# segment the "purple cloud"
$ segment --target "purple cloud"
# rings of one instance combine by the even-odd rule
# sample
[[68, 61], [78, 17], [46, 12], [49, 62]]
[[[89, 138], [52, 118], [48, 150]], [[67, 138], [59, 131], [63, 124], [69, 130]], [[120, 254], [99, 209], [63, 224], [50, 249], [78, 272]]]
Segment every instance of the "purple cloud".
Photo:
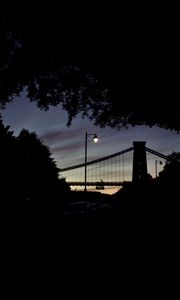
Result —
[[82, 143], [78, 142], [69, 144], [63, 145], [61, 145], [55, 146], [51, 148], [53, 153], [56, 153], [54, 154], [58, 153], [58, 154], [62, 152], [62, 153], [67, 152], [71, 152], [76, 151], [80, 149], [82, 149]]
[[40, 139], [49, 144], [53, 144], [57, 142], [63, 142], [67, 140], [70, 140], [81, 135], [82, 135], [82, 128], [75, 128], [77, 129], [64, 130], [64, 131], [57, 129], [53, 131], [48, 131], [43, 134], [40, 135]]

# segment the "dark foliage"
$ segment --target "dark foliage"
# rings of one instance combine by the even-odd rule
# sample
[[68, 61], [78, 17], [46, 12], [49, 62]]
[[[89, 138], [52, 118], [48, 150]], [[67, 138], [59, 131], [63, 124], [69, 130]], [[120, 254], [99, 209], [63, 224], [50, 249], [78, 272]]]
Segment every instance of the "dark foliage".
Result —
[[59, 170], [57, 167], [55, 162], [51, 156], [50, 149], [40, 141], [35, 133], [30, 133], [24, 129], [21, 131], [18, 137], [14, 137], [12, 132], [9, 131], [9, 126], [5, 127], [0, 120], [0, 168], [1, 170], [0, 175], [1, 189], [0, 194], [2, 207], [6, 208], [9, 214], [10, 209], [14, 213], [18, 211], [22, 214], [22, 209], [32, 211], [34, 215], [39, 214], [48, 214], [56, 211], [60, 214], [58, 208], [62, 207], [62, 195], [70, 189], [64, 179], [59, 179]]
[[69, 122], [80, 112], [83, 116], [87, 115], [101, 126], [121, 127], [131, 125], [144, 124], [150, 126], [157, 126], [170, 129], [180, 130], [179, 84], [179, 69], [177, 28], [178, 28], [176, 16], [172, 15], [170, 11], [163, 13], [161, 8], [159, 13], [157, 7], [153, 9], [153, 14], [149, 8], [143, 12], [137, 7], [118, 7], [104, 4], [95, 8], [91, 3], [84, 5], [73, 4], [59, 7], [54, 3], [52, 5], [31, 1], [22, 2], [18, 0], [2, 2], [0, 8], [0, 103], [2, 107], [25, 88], [31, 101], [36, 101], [39, 107], [46, 110], [51, 105], [61, 104], [69, 114]]
[[167, 160], [165, 165], [163, 169], [159, 174], [159, 181], [165, 184], [167, 184], [171, 186], [173, 185], [176, 188], [178, 188], [179, 183], [180, 179], [180, 153], [174, 152], [168, 156], [169, 160]]

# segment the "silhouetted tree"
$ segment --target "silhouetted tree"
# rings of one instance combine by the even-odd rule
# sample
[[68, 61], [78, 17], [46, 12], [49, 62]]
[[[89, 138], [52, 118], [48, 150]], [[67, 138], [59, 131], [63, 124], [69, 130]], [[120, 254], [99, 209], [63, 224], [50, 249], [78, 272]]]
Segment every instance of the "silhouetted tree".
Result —
[[68, 111], [69, 117], [69, 122], [79, 113], [94, 120], [97, 125], [119, 127], [131, 125], [140, 125], [157, 126], [170, 129], [180, 130], [180, 122], [178, 56], [176, 28], [178, 28], [175, 17], [171, 22], [169, 18], [158, 17], [153, 19], [153, 25], [151, 15], [140, 16], [128, 8], [128, 14], [124, 13], [119, 18], [119, 8], [103, 4], [99, 8], [78, 6], [77, 3], [65, 6], [58, 7], [54, 4], [42, 4], [32, 1], [21, 2], [17, 0], [1, 2], [0, 10], [0, 103], [2, 107], [25, 88], [30, 101], [36, 101], [39, 107], [46, 109], [51, 105], [61, 104], [64, 109]]
[[67, 184], [64, 179], [65, 178], [59, 179], [59, 170], [54, 160], [51, 156], [50, 149], [40, 141], [35, 133], [31, 133], [27, 130], [23, 129], [17, 138], [19, 142], [21, 157], [21, 166], [20, 170], [21, 172], [20, 176], [22, 179], [22, 183], [21, 185], [25, 194], [25, 197], [33, 200], [36, 207], [37, 211], [41, 212], [45, 210], [47, 212], [54, 208], [54, 211], [58, 205], [62, 204], [62, 194], [70, 189]]
[[166, 162], [163, 169], [159, 174], [159, 176], [162, 182], [163, 181], [168, 182], [168, 184], [172, 184], [172, 183], [178, 187], [176, 188], [179, 188], [180, 174], [180, 153], [178, 152], [172, 152], [172, 154], [168, 155], [168, 159], [169, 158]]
[[5, 127], [0, 119], [0, 191], [1, 205], [11, 208], [17, 208], [21, 209], [27, 206], [27, 202], [32, 204], [35, 213], [49, 212], [56, 209], [62, 205], [62, 201], [63, 193], [69, 190], [69, 187], [64, 178], [60, 179], [59, 176], [59, 170], [54, 160], [51, 156], [50, 149], [40, 141], [35, 133], [31, 133], [27, 130], [23, 129], [17, 138], [13, 136], [13, 132], [9, 131], [9, 126]]
[[16, 141], [12, 131], [9, 131], [10, 126], [4, 126], [1, 119], [0, 120], [0, 192], [1, 204], [4, 205], [6, 200], [9, 199], [9, 196], [10, 188], [13, 192], [15, 183], [16, 177], [15, 171], [16, 153]]

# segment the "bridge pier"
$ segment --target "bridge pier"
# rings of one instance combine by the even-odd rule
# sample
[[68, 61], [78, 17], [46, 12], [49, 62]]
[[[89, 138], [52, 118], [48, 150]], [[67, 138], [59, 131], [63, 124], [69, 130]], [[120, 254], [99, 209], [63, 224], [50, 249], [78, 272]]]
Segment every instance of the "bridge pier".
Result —
[[134, 148], [133, 159], [133, 168], [132, 181], [133, 183], [137, 183], [146, 181], [148, 177], [147, 166], [147, 162], [145, 146], [146, 142], [144, 141], [134, 141], [133, 144]]

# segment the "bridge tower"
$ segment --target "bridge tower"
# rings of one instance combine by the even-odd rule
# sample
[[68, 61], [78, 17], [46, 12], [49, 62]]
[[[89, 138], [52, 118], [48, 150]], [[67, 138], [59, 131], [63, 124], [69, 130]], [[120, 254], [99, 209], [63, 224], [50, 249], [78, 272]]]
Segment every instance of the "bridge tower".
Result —
[[134, 141], [133, 144], [134, 148], [133, 159], [133, 167], [132, 182], [136, 183], [144, 181], [146, 181], [148, 177], [147, 174], [147, 162], [145, 146], [146, 142], [144, 141]]

